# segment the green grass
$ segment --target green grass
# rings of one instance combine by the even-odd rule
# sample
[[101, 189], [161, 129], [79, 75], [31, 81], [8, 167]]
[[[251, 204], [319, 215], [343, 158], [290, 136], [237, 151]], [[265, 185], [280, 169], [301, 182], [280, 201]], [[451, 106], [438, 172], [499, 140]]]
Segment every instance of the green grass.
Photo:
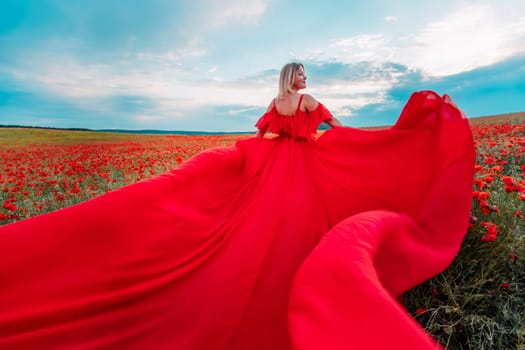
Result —
[[141, 140], [155, 137], [155, 135], [132, 134], [120, 133], [89, 131], [78, 131], [49, 129], [27, 128], [0, 128], [0, 146], [16, 147], [20, 147], [32, 144], [61, 145], [59, 144], [68, 145], [84, 143], [122, 142], [132, 140]]

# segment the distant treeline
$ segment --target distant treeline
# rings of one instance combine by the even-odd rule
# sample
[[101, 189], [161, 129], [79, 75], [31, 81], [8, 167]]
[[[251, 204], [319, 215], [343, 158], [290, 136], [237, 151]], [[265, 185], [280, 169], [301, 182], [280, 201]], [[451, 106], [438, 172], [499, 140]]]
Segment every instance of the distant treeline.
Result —
[[123, 133], [144, 134], [165, 134], [188, 135], [216, 135], [239, 134], [243, 134], [254, 133], [255, 131], [251, 132], [247, 131], [241, 132], [217, 132], [195, 131], [169, 130], [136, 130], [114, 129], [98, 129], [92, 131], [105, 132]]
[[21, 128], [38, 129], [42, 129], [61, 130], [82, 131], [96, 131], [85, 128], [63, 128], [53, 127], [35, 126], [31, 126], [11, 125], [4, 125], [0, 124], [0, 128]]
[[77, 128], [62, 128], [54, 127], [32, 126], [10, 125], [1, 125], [0, 123], [0, 128], [12, 128], [35, 129], [57, 130], [72, 131], [78, 131], [101, 132], [123, 133], [140, 134], [152, 134], [175, 135], [217, 135], [240, 134], [245, 134], [254, 133], [254, 131], [236, 132], [217, 132], [195, 131], [171, 130], [136, 130], [114, 129], [99, 129]]

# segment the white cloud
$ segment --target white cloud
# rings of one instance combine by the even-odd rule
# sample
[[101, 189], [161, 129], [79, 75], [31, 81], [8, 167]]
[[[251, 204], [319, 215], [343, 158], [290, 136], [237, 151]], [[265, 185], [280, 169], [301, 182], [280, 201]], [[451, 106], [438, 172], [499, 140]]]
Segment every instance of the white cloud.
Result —
[[385, 43], [385, 39], [383, 34], [362, 34], [364, 35], [359, 35], [352, 37], [335, 41], [331, 46], [339, 47], [345, 49], [349, 48], [368, 49], [376, 49], [380, 47]]
[[396, 80], [385, 78], [376, 78], [371, 77], [358, 81], [352, 81], [346, 80], [332, 81], [322, 84], [316, 84], [316, 88], [305, 92], [313, 94], [319, 100], [324, 104], [330, 107], [331, 112], [337, 117], [347, 117], [352, 116], [353, 111], [370, 104], [380, 104], [386, 102], [387, 98], [386, 91], [393, 86]]
[[493, 64], [511, 57], [517, 54], [525, 52], [525, 17], [523, 16], [524, 6], [516, 8], [515, 12], [510, 12], [498, 5], [472, 5], [459, 8], [443, 18], [432, 21], [420, 30], [406, 36], [390, 37], [386, 34], [380, 33], [355, 35], [347, 38], [341, 38], [326, 46], [312, 50], [303, 58], [314, 61], [333, 61], [345, 63], [352, 63], [364, 61], [373, 62], [395, 62], [405, 65], [411, 69], [422, 70], [427, 76], [446, 76]]
[[385, 16], [383, 19], [387, 22], [397, 22], [398, 20], [398, 18], [394, 16]]
[[460, 9], [444, 18], [430, 23], [419, 33], [410, 39], [408, 44], [395, 52], [394, 59], [411, 67], [421, 69], [429, 75], [434, 76], [446, 76], [493, 64], [521, 52], [525, 52], [525, 18], [513, 19], [506, 17], [498, 16], [496, 9], [487, 5], [472, 5]]
[[208, 23], [214, 26], [221, 26], [233, 22], [239, 22], [245, 24], [253, 24], [257, 23], [260, 17], [265, 13], [267, 6], [267, 1], [263, 0], [245, 0], [241, 1], [233, 0], [205, 0], [202, 5], [206, 7], [206, 17], [208, 17]]
[[[112, 97], [125, 96], [139, 96], [154, 103], [158, 113], [174, 116], [184, 116], [184, 111], [212, 106], [240, 105], [239, 103], [251, 106], [266, 106], [275, 93], [276, 84], [261, 79], [245, 80], [237, 82], [212, 80], [209, 76], [199, 81], [186, 75], [175, 58], [164, 55], [142, 54], [117, 64], [92, 64], [81, 62], [72, 55], [49, 53], [36, 53], [29, 59], [20, 59], [15, 66], [0, 66], [0, 72], [9, 76], [27, 91], [64, 98], [73, 104], [89, 110], [98, 111], [111, 110], [110, 101]], [[150, 121], [151, 115], [137, 115], [137, 121]], [[165, 62], [162, 66], [159, 61]]]
[[247, 108], [233, 108], [226, 113], [230, 115], [235, 115], [244, 114], [244, 113], [258, 110], [258, 108], [256, 107], [251, 107]]
[[[349, 76], [348, 81], [331, 81], [321, 85], [317, 84], [312, 94], [330, 106], [336, 116], [351, 116], [355, 110], [371, 104], [381, 104], [388, 103], [387, 91], [397, 84], [404, 72], [389, 68], [384, 62], [394, 62], [407, 67], [408, 71], [419, 70], [428, 76], [446, 76], [493, 64], [511, 57], [516, 54], [525, 52], [525, 17], [513, 13], [509, 14], [497, 7], [486, 5], [474, 5], [461, 8], [440, 19], [429, 22], [426, 26], [412, 35], [406, 36], [391, 37], [386, 33], [361, 34], [335, 40], [328, 45], [311, 51], [301, 59], [312, 62], [336, 62], [349, 65], [366, 62], [363, 68], [363, 77], [358, 74]], [[388, 22], [397, 21], [396, 17], [388, 16], [383, 19]]]
[[[82, 96], [87, 97], [93, 97], [105, 95], [120, 87], [120, 82], [112, 77], [109, 66], [99, 65], [84, 65], [69, 57], [53, 55], [40, 55], [32, 56], [31, 59], [19, 59], [17, 67], [4, 67], [2, 70], [16, 80], [20, 84], [30, 88], [29, 90], [46, 92], [48, 91], [54, 94], [72, 97]], [[106, 77], [106, 79], [99, 79], [99, 77]]]
[[172, 112], [174, 113], [168, 115], [150, 114], [136, 114], [131, 116], [131, 119], [138, 123], [139, 124], [144, 124], [151, 125], [155, 123], [165, 123], [182, 116], [178, 113], [176, 112]]
[[352, 63], [364, 61], [387, 61], [393, 54], [392, 48], [388, 45], [390, 40], [382, 34], [361, 34], [350, 37], [335, 40], [329, 45], [312, 51], [300, 59], [312, 61], [336, 61], [346, 63]]
[[183, 45], [179, 47], [175, 47], [167, 51], [159, 53], [151, 52], [139, 52], [137, 55], [138, 59], [153, 60], [157, 61], [161, 63], [166, 62], [172, 62], [179, 63], [182, 61], [199, 57], [201, 57], [206, 55], [210, 52], [202, 46], [200, 37], [194, 37], [189, 40]]

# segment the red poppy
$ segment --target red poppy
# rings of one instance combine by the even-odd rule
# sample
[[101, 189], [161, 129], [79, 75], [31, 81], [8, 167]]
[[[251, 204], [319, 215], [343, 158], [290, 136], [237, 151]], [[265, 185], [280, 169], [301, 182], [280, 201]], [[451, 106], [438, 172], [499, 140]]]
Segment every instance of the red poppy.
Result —
[[415, 310], [416, 315], [421, 315], [427, 313], [428, 310], [426, 308], [422, 307]]
[[498, 228], [494, 223], [490, 222], [481, 222], [481, 225], [486, 228], [486, 233], [481, 239], [485, 242], [492, 242], [496, 240], [498, 231]]

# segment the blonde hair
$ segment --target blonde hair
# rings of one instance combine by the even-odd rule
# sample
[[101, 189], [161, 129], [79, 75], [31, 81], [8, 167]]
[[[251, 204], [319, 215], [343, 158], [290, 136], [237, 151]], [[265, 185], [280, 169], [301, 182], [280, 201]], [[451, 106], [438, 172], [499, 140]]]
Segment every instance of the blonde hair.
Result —
[[290, 93], [294, 91], [293, 87], [294, 81], [296, 77], [297, 71], [300, 67], [304, 68], [303, 64], [294, 62], [290, 62], [292, 63], [285, 64], [282, 68], [280, 73], [279, 86], [278, 98], [282, 98], [285, 94]]

